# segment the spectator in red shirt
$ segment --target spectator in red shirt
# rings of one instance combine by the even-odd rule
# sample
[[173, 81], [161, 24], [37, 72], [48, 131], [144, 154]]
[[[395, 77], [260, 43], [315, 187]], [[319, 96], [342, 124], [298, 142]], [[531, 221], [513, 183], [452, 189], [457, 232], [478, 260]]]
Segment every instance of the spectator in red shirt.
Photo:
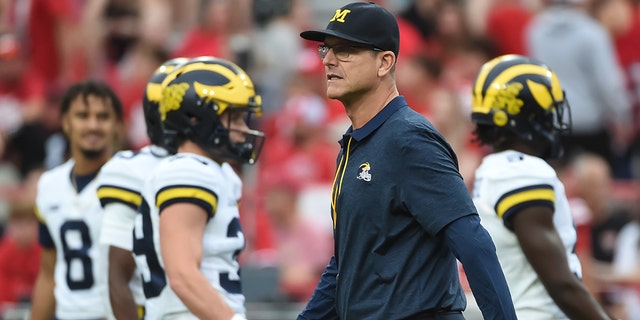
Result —
[[182, 42], [171, 55], [177, 57], [185, 57], [214, 56], [234, 60], [228, 45], [228, 35], [230, 23], [229, 19], [231, 11], [230, 12], [231, 1], [225, 0], [207, 0], [201, 2], [201, 8], [199, 8], [199, 23], [194, 27], [187, 31]]
[[320, 275], [326, 266], [326, 262], [332, 255], [333, 244], [331, 231], [318, 224], [302, 212], [298, 211], [298, 187], [296, 183], [282, 179], [271, 184], [266, 192], [265, 207], [273, 226], [273, 233], [275, 244], [276, 265], [279, 270], [279, 283], [281, 292], [291, 301], [302, 302], [307, 301], [311, 296], [320, 278]]
[[38, 244], [37, 228], [38, 224], [33, 210], [33, 206], [27, 205], [19, 205], [12, 208], [6, 230], [5, 234], [0, 242], [0, 289], [0, 311], [6, 308], [10, 308], [15, 304], [21, 302], [29, 302], [37, 274], [40, 263], [40, 254], [41, 248]]
[[488, 37], [496, 44], [499, 55], [508, 54], [526, 54], [525, 43], [523, 39], [525, 29], [532, 15], [531, 10], [524, 5], [522, 1], [512, 0], [496, 0], [488, 12], [486, 24], [486, 32]]
[[72, 0], [31, 0], [29, 10], [27, 29], [30, 67], [41, 74], [51, 87], [64, 86], [82, 77], [82, 65], [77, 62], [81, 54], [79, 48], [78, 26], [80, 21], [84, 1]]
[[3, 160], [8, 160], [18, 169], [24, 178], [31, 170], [40, 168], [44, 159], [44, 141], [46, 137], [46, 131], [43, 124], [43, 119], [45, 111], [45, 81], [39, 74], [28, 69], [26, 56], [14, 35], [8, 33], [0, 34], [0, 137], [8, 146]]
[[244, 192], [243, 208], [249, 208], [247, 202], [255, 201], [255, 211], [242, 214], [245, 218], [251, 214], [253, 218], [247, 220], [245, 231], [252, 240], [252, 248], [256, 250], [255, 256], [248, 260], [259, 260], [261, 264], [273, 258], [270, 254], [275, 246], [274, 242], [275, 236], [273, 227], [265, 208], [266, 197], [271, 185], [275, 184], [282, 179], [296, 183], [299, 192], [303, 193], [309, 187], [324, 185], [330, 185], [334, 178], [336, 161], [335, 154], [339, 146], [337, 142], [338, 138], [330, 137], [330, 123], [329, 112], [325, 99], [314, 92], [301, 77], [298, 81], [293, 81], [288, 89], [289, 97], [284, 105], [277, 114], [263, 119], [262, 129], [269, 138], [265, 141], [258, 168], [257, 184], [252, 192]]
[[265, 131], [270, 134], [270, 142], [266, 140], [260, 166], [260, 177], [264, 184], [268, 184], [286, 174], [295, 181], [311, 185], [315, 183], [330, 183], [334, 177], [335, 169], [335, 158], [333, 154], [338, 147], [337, 143], [329, 138], [328, 126], [329, 116], [324, 98], [307, 91], [304, 84], [297, 82], [293, 84], [289, 91], [293, 92], [282, 107], [279, 113], [270, 118], [265, 120]]

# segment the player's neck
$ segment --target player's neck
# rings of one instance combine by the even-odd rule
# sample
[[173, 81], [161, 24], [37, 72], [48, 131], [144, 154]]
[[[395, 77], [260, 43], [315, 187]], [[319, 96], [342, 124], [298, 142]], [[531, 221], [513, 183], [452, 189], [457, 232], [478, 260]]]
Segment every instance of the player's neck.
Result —
[[225, 162], [221, 160], [214, 157], [199, 146], [194, 142], [190, 141], [185, 141], [178, 149], [178, 153], [190, 153], [195, 154], [209, 158], [216, 162], [220, 164]]
[[78, 161], [78, 159], [77, 158], [73, 168], [73, 173], [76, 175], [88, 175], [97, 172], [106, 161], [107, 160], [101, 161], [94, 160], [88, 161]]
[[209, 155], [200, 147], [195, 143], [191, 141], [185, 141], [178, 149], [178, 153], [191, 153], [209, 157]]
[[74, 175], [88, 175], [96, 172], [111, 158], [111, 153], [106, 153], [106, 152], [97, 157], [87, 157], [83, 155], [77, 155], [73, 157], [75, 162], [72, 171]]

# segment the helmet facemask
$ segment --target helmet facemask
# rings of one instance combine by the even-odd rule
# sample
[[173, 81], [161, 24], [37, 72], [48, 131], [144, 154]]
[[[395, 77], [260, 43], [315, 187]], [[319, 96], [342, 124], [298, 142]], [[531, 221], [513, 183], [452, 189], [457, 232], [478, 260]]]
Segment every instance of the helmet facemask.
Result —
[[549, 141], [549, 147], [543, 155], [543, 158], [548, 159], [554, 159], [562, 157], [564, 154], [564, 145], [566, 137], [570, 135], [572, 126], [571, 119], [571, 110], [568, 102], [566, 99], [559, 102], [555, 102], [549, 113], [547, 122], [544, 124], [549, 127], [539, 130], [535, 127], [533, 129], [540, 133], [543, 137]]
[[[253, 114], [261, 111], [251, 107], [242, 108], [235, 107], [226, 109], [228, 110], [219, 116], [216, 128], [208, 137], [200, 141], [207, 141], [206, 145], [199, 145], [214, 157], [229, 160], [239, 161], [249, 164], [254, 164], [257, 160], [262, 148], [264, 141], [264, 133], [260, 131], [247, 128], [243, 130], [231, 128], [234, 121], [234, 117], [242, 116], [244, 122], [249, 126]], [[245, 136], [243, 141], [233, 141], [232, 136], [233, 134]], [[212, 108], [217, 111], [218, 106], [212, 102]]]

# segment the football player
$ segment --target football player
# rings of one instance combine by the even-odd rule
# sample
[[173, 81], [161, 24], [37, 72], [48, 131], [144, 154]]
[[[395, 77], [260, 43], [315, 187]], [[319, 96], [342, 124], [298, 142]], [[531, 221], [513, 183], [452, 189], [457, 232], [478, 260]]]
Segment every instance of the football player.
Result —
[[123, 114], [121, 103], [112, 90], [104, 83], [92, 81], [86, 81], [71, 86], [61, 100], [61, 125], [69, 144], [70, 159], [64, 163], [43, 173], [38, 183], [36, 202], [38, 218], [40, 222], [39, 241], [43, 247], [40, 270], [34, 288], [31, 318], [44, 320], [57, 319], [97, 319], [112, 318], [108, 298], [106, 272], [106, 247], [99, 244], [100, 227], [103, 215], [101, 206], [96, 194], [97, 186], [96, 177], [100, 169], [114, 153]]
[[255, 163], [263, 142], [264, 133], [249, 129], [247, 122], [251, 115], [261, 114], [261, 98], [256, 94], [251, 80], [241, 68], [227, 60], [205, 57], [193, 59], [177, 68], [166, 77], [162, 84], [163, 89], [160, 110], [167, 150], [178, 153], [162, 161], [145, 182], [142, 201], [136, 223], [134, 248], [137, 264], [146, 266], [143, 270], [147, 313], [151, 319], [169, 318], [174, 319], [245, 319], [244, 297], [241, 292], [238, 258], [246, 243], [239, 221], [238, 203], [241, 196], [242, 183], [231, 164]]
[[139, 270], [137, 273], [133, 253], [133, 231], [136, 214], [141, 201], [141, 190], [145, 179], [158, 162], [169, 154], [162, 146], [162, 129], [160, 121], [159, 104], [162, 92], [161, 84], [167, 74], [177, 66], [188, 61], [188, 58], [175, 58], [164, 63], [155, 71], [146, 87], [143, 97], [143, 108], [148, 136], [151, 144], [136, 152], [129, 150], [119, 152], [103, 166], [98, 177], [98, 189], [97, 193], [104, 210], [100, 242], [109, 246], [108, 263], [108, 279], [110, 300], [114, 315], [119, 319], [142, 319], [144, 315], [144, 295]]
[[544, 64], [524, 56], [506, 55], [494, 59], [484, 64], [476, 78], [473, 88], [472, 120], [476, 125], [474, 136], [480, 144], [491, 146], [494, 151], [485, 157], [476, 172], [473, 198], [484, 225], [494, 240], [498, 256], [510, 289], [518, 319], [611, 319], [581, 282], [581, 265], [574, 251], [577, 237], [564, 187], [553, 168], [545, 161], [562, 156], [562, 138], [571, 128], [569, 104], [557, 76]]

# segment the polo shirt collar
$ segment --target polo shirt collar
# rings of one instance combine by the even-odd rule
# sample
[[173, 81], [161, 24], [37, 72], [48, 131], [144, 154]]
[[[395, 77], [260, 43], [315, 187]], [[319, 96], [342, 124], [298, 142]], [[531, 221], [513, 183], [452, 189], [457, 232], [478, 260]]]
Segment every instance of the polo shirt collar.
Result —
[[[350, 136], [357, 141], [360, 141], [365, 138], [383, 124], [394, 113], [402, 107], [407, 106], [407, 102], [403, 96], [397, 96], [387, 104], [384, 108], [362, 127], [358, 129], [354, 130], [351, 125], [345, 134], [345, 136]], [[343, 138], [340, 142], [342, 145]]]

